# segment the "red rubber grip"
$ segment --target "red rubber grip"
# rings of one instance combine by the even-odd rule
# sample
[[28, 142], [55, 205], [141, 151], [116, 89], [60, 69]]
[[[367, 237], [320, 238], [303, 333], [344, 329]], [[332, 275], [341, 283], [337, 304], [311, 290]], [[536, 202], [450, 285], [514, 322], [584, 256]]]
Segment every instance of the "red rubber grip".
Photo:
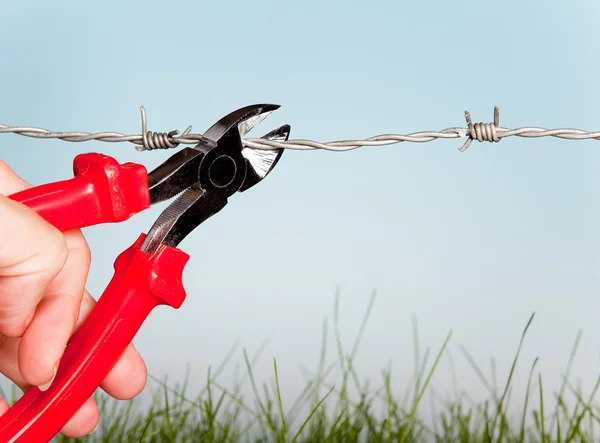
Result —
[[50, 223], [63, 232], [74, 229], [105, 223], [121, 222], [146, 209], [150, 206], [147, 169], [142, 165], [133, 163], [120, 164], [113, 158], [99, 153], [87, 153], [76, 156], [73, 163], [74, 178], [33, 187], [12, 195], [8, 197], [23, 204], [34, 210]]
[[43, 392], [33, 386], [7, 413], [0, 417], [0, 443], [46, 443], [54, 437], [98, 387], [126, 349], [151, 311], [159, 305], [167, 305], [176, 309], [180, 307], [186, 296], [182, 283], [182, 272], [190, 256], [179, 249], [161, 245], [156, 253], [149, 255], [138, 249], [145, 237], [143, 233], [135, 243], [115, 260], [115, 272], [113, 278], [90, 315], [71, 339], [60, 362], [56, 377], [48, 390]]

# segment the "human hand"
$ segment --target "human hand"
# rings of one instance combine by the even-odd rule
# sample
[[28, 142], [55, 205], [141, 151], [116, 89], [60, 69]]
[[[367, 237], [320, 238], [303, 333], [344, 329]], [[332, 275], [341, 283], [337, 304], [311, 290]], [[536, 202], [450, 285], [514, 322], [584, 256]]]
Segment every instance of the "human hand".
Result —
[[[0, 371], [25, 392], [30, 386], [37, 386], [44, 391], [49, 386], [69, 339], [93, 309], [95, 301], [85, 288], [91, 258], [89, 248], [80, 230], [61, 233], [32, 210], [5, 197], [32, 186], [17, 175], [8, 165], [0, 160]], [[147, 379], [146, 365], [131, 344], [105, 379], [100, 387], [114, 398], [124, 400], [133, 398], [143, 390]], [[60, 432], [71, 437], [81, 437], [90, 433], [97, 427], [99, 420], [99, 409], [91, 397]], [[10, 407], [4, 399], [0, 399], [0, 415]]]

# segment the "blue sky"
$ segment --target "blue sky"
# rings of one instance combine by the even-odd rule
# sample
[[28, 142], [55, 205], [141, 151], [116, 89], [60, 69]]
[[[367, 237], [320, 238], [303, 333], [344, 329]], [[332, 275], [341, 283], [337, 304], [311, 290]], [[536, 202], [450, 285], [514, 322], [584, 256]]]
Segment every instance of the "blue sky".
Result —
[[[189, 389], [201, 388], [209, 365], [218, 365], [237, 339], [253, 354], [267, 338], [269, 342], [256, 370], [261, 381], [272, 378], [272, 357], [277, 358], [282, 386], [291, 399], [304, 386], [298, 366], [316, 367], [323, 319], [332, 319], [335, 290], [340, 287], [342, 337], [350, 348], [372, 291], [377, 290], [377, 300], [357, 357], [360, 376], [380, 382], [380, 370], [391, 360], [398, 387], [404, 387], [412, 373], [412, 317], [418, 318], [421, 344], [438, 349], [451, 328], [454, 334], [450, 345], [461, 385], [476, 397], [486, 394], [458, 349], [464, 345], [485, 369], [491, 357], [496, 358], [499, 377], [506, 376], [523, 327], [533, 312], [537, 315], [524, 348], [517, 383], [524, 383], [536, 355], [548, 390], [557, 387], [578, 330], [584, 334], [574, 372], [590, 390], [598, 374], [600, 341], [599, 302], [599, 142], [508, 138], [497, 144], [472, 144], [467, 153], [458, 153], [459, 139], [361, 149], [345, 153], [288, 151], [271, 176], [252, 191], [232, 199], [226, 209], [201, 227], [180, 246], [192, 256], [183, 279], [189, 296], [180, 310], [160, 309], [153, 313], [135, 341], [153, 374], [181, 380], [189, 363], [195, 379]], [[494, 104], [501, 107], [501, 126], [575, 127], [594, 131], [600, 126], [600, 64], [595, 56], [600, 32], [596, 22], [599, 4], [582, 0], [551, 4], [541, 1], [478, 2], [470, 1], [191, 2], [4, 2], [0, 19], [1, 85], [0, 123], [64, 130], [140, 133], [139, 104], [147, 107], [150, 130], [184, 129], [190, 124], [200, 133], [229, 111], [252, 103], [269, 102], [283, 106], [249, 135], [258, 136], [285, 122], [292, 125], [292, 137], [325, 141], [464, 126], [464, 110], [470, 110], [474, 121], [491, 121]], [[79, 144], [1, 135], [0, 157], [34, 185], [71, 177], [73, 157], [80, 152], [99, 151], [152, 168], [171, 153], [139, 153], [130, 145], [93, 142]], [[150, 227], [158, 212], [155, 208], [120, 225], [96, 226], [85, 231], [94, 255], [88, 289], [98, 297], [112, 275], [113, 258]], [[449, 363], [445, 358], [433, 382], [439, 391], [450, 391]], [[228, 385], [233, 368], [221, 380]]]

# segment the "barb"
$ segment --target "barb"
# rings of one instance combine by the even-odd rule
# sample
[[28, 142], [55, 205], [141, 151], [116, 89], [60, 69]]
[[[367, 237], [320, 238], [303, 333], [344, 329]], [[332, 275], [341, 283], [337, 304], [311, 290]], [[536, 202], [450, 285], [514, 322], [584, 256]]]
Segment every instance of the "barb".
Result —
[[469, 137], [467, 140], [459, 150], [463, 152], [468, 148], [474, 139], [476, 139], [480, 142], [484, 141], [499, 142], [500, 138], [497, 133], [497, 131], [499, 124], [499, 110], [498, 106], [494, 106], [494, 123], [478, 123], [474, 124], [472, 123], [470, 113], [465, 110], [465, 116], [469, 131]]
[[[512, 136], [529, 138], [552, 137], [571, 140], [600, 139], [600, 131], [592, 132], [571, 128], [549, 129], [534, 127], [523, 127], [515, 129], [503, 128], [499, 126], [499, 109], [496, 105], [494, 109], [494, 123], [472, 123], [470, 113], [465, 111], [466, 128], [454, 127], [438, 131], [417, 132], [405, 135], [395, 134], [384, 134], [361, 140], [345, 140], [322, 143], [316, 141], [300, 139], [281, 141], [251, 138], [243, 140], [244, 146], [255, 149], [268, 150], [280, 149], [307, 150], [346, 151], [368, 146], [384, 146], [403, 142], [424, 143], [439, 139], [455, 139], [468, 138], [458, 150], [464, 152], [474, 140], [481, 142], [498, 142], [504, 138]], [[82, 142], [92, 140], [107, 142], [130, 142], [136, 144], [136, 150], [172, 149], [182, 144], [192, 144], [205, 143], [214, 147], [214, 142], [201, 135], [191, 133], [191, 125], [180, 137], [177, 129], [166, 133], [155, 133], [147, 130], [146, 110], [141, 105], [142, 125], [142, 135], [127, 135], [114, 132], [92, 133], [76, 132], [54, 132], [44, 129], [29, 127], [12, 127], [0, 124], [0, 133], [12, 133], [35, 138], [54, 138], [72, 142]]]

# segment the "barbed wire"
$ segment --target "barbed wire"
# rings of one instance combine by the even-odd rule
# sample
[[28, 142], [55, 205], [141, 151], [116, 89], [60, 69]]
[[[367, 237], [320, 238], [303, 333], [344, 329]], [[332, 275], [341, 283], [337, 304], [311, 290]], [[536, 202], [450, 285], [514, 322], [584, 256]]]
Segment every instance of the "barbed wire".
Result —
[[[469, 111], [465, 112], [467, 128], [453, 127], [438, 131], [426, 131], [407, 134], [383, 134], [361, 140], [342, 140], [323, 143], [311, 140], [297, 139], [282, 141], [252, 138], [242, 140], [244, 146], [255, 149], [270, 150], [276, 149], [346, 151], [369, 146], [384, 146], [403, 142], [424, 143], [439, 139], [457, 139], [468, 138], [459, 149], [463, 153], [475, 139], [480, 142], [498, 142], [502, 139], [512, 136], [528, 138], [551, 137], [573, 140], [600, 139], [600, 131], [592, 132], [569, 128], [548, 129], [536, 127], [524, 127], [513, 129], [499, 127], [499, 109], [496, 105], [494, 109], [494, 123], [472, 123]], [[55, 132], [44, 129], [31, 127], [15, 127], [0, 125], [0, 133], [11, 133], [36, 138], [52, 138], [72, 142], [81, 142], [93, 140], [107, 142], [134, 142], [138, 151], [175, 148], [181, 144], [195, 144], [203, 142], [213, 146], [215, 142], [199, 134], [192, 134], [190, 125], [179, 137], [179, 131], [175, 130], [165, 133], [147, 131], [147, 121], [145, 109], [141, 105], [142, 135], [127, 135], [115, 132], [90, 133], [80, 132]]]
[[147, 150], [176, 148], [180, 144], [196, 144], [203, 142], [213, 146], [215, 142], [207, 138], [200, 134], [191, 134], [192, 127], [190, 126], [178, 137], [179, 131], [175, 130], [166, 133], [162, 133], [147, 131], [147, 118], [145, 108], [140, 105], [142, 126], [142, 135], [126, 135], [121, 133], [115, 132], [87, 133], [83, 132], [54, 132], [46, 129], [31, 127], [13, 127], [5, 125], [0, 125], [0, 133], [11, 133], [34, 138], [59, 139], [70, 142], [83, 142], [92, 140], [115, 143], [118, 142], [130, 142], [136, 144], [136, 148], [140, 151]]

